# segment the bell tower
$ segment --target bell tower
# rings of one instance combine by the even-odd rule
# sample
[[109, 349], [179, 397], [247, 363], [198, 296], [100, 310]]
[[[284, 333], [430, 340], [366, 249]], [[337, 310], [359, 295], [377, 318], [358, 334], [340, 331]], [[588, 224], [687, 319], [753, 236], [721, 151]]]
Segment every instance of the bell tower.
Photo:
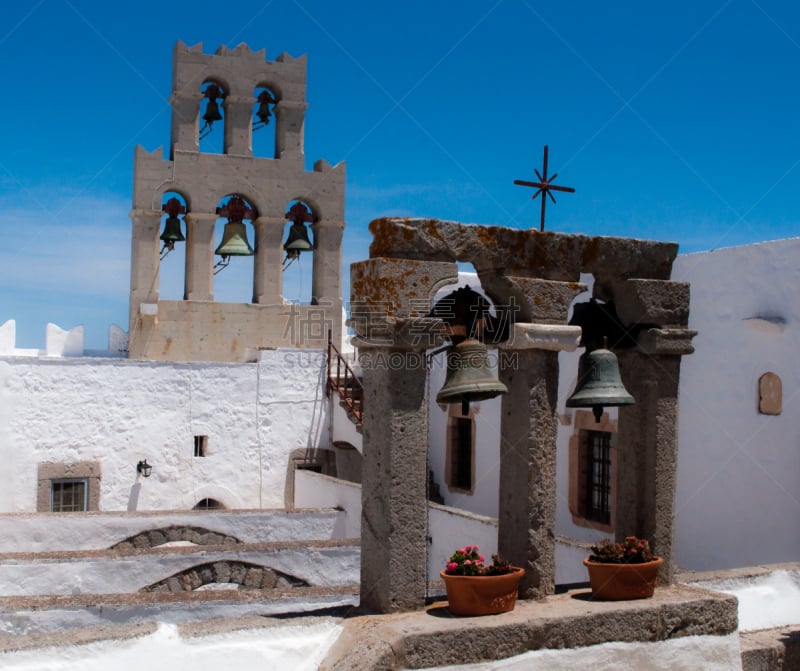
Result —
[[[345, 165], [317, 161], [312, 171], [305, 171], [303, 135], [306, 100], [306, 57], [293, 58], [285, 53], [268, 62], [264, 50], [254, 52], [244, 43], [232, 50], [222, 46], [213, 55], [203, 54], [202, 43], [190, 47], [179, 41], [174, 47], [169, 158], [165, 159], [161, 148], [149, 153], [140, 146], [135, 150], [129, 326], [129, 357], [141, 359], [237, 362], [254, 360], [258, 349], [281, 347], [325, 348], [329, 329], [336, 343], [341, 335], [341, 245], [344, 226]], [[214, 297], [214, 280], [230, 263], [252, 266], [252, 300], [239, 303], [217, 301]], [[311, 297], [306, 303], [290, 303], [283, 298], [284, 271], [293, 261], [311, 259]], [[183, 254], [183, 300], [164, 300], [159, 297], [160, 270], [165, 262], [174, 263]], [[255, 156], [253, 150], [253, 132], [274, 134], [274, 156]], [[216, 139], [221, 152], [207, 151], [205, 138]], [[216, 245], [215, 235], [224, 228], [224, 238]], [[284, 231], [291, 233], [284, 244]]]

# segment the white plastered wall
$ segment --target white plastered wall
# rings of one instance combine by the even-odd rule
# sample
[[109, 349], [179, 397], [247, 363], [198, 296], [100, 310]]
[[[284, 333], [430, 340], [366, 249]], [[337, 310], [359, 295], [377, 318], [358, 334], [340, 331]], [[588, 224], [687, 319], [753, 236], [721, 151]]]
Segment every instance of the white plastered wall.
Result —
[[[734, 567], [796, 560], [800, 554], [800, 381], [798, 350], [800, 339], [800, 240], [796, 238], [680, 256], [676, 261], [672, 278], [692, 283], [689, 327], [698, 331], [694, 341], [695, 353], [684, 358], [681, 369], [676, 535], [678, 565], [697, 570]], [[783, 406], [781, 415], [765, 415], [758, 412], [758, 378], [769, 370], [781, 377]]]
[[[282, 508], [289, 455], [293, 449], [329, 448], [328, 406], [324, 394], [324, 352], [279, 349], [262, 352], [259, 364], [171, 363], [102, 359], [55, 359], [11, 357], [0, 360], [0, 455], [7, 471], [15, 474], [0, 491], [0, 512], [32, 512], [36, 510], [37, 469], [40, 462], [100, 461], [101, 467], [100, 510], [187, 510], [204, 498], [215, 498], [229, 508]], [[193, 435], [208, 435], [208, 457], [193, 457]], [[154, 467], [150, 478], [137, 477], [136, 464], [144, 458]]]

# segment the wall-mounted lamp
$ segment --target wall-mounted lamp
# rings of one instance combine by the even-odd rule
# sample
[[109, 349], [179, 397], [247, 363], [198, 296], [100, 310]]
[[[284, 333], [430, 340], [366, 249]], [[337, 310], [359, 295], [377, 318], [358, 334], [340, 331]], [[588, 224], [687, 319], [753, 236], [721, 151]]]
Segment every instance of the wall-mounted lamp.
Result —
[[152, 466], [147, 463], [146, 458], [145, 460], [139, 461], [136, 468], [138, 473], [142, 475], [146, 478], [150, 477], [152, 469]]

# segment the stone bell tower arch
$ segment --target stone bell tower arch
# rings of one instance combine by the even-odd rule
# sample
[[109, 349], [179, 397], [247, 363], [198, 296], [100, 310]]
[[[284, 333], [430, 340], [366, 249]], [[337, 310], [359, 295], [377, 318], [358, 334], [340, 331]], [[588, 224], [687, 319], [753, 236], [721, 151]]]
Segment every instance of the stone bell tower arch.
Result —
[[423, 607], [426, 590], [426, 498], [428, 405], [425, 399], [426, 350], [442, 345], [442, 320], [429, 313], [436, 290], [457, 280], [456, 261], [473, 263], [484, 291], [498, 304], [514, 304], [517, 309], [509, 338], [498, 347], [507, 355], [500, 358], [499, 379], [509, 390], [502, 398], [498, 532], [498, 553], [527, 572], [519, 588], [522, 598], [539, 599], [555, 593], [556, 452], [558, 416], [558, 352], [577, 349], [582, 327], [567, 323], [570, 304], [587, 287], [579, 281], [582, 272], [595, 276], [594, 296], [615, 302], [623, 327], [636, 331], [635, 345], [619, 355], [623, 377], [637, 404], [619, 408], [619, 436], [617, 536], [635, 535], [650, 538], [663, 561], [660, 584], [670, 584], [674, 566], [673, 535], [677, 437], [677, 392], [681, 357], [694, 351], [690, 341], [696, 333], [688, 329], [689, 285], [669, 280], [677, 248], [674, 243], [548, 233], [420, 219], [377, 219], [369, 225], [374, 237], [368, 260], [351, 265], [351, 320], [357, 334], [365, 397], [363, 431], [361, 605], [384, 613]]
[[[325, 348], [329, 329], [335, 341], [341, 337], [341, 246], [344, 227], [345, 165], [317, 161], [312, 171], [305, 171], [303, 137], [306, 102], [306, 57], [293, 58], [285, 53], [267, 62], [264, 50], [253, 51], [244, 43], [233, 49], [222, 46], [212, 55], [202, 53], [202, 43], [190, 47], [178, 41], [173, 52], [171, 140], [167, 159], [161, 148], [149, 153], [139, 146], [135, 151], [129, 322], [129, 354], [130, 358], [170, 360], [249, 361], [258, 349], [280, 347]], [[229, 303], [214, 301], [215, 229], [220, 199], [228, 196], [244, 198], [250, 206], [247, 230], [254, 253], [251, 303]], [[312, 295], [308, 304], [293, 305], [284, 301], [282, 290], [284, 256], [283, 237], [289, 206], [298, 199], [310, 207], [309, 228], [313, 231], [312, 268]], [[185, 201], [185, 240], [171, 243], [186, 246], [183, 300], [162, 300], [159, 296], [159, 272], [162, 262], [161, 224], [166, 193], [180, 193]], [[275, 132], [274, 157], [254, 156], [252, 146], [254, 124], [260, 133]], [[205, 132], [223, 133], [222, 153], [201, 152], [200, 134]], [[253, 92], [267, 87], [272, 96], [265, 111]], [[217, 113], [210, 125], [203, 110], [212, 102]], [[205, 94], [211, 84], [216, 87], [213, 94]]]

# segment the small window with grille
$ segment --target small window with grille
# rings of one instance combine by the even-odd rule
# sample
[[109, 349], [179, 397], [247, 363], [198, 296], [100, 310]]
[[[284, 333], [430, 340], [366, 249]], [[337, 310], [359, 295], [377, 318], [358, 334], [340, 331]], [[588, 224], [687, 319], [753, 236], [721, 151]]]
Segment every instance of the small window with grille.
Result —
[[606, 524], [610, 524], [611, 502], [611, 433], [601, 431], [581, 431], [581, 479], [580, 488], [582, 501], [581, 510], [582, 515], [585, 519]]
[[51, 481], [51, 512], [80, 512], [88, 510], [88, 483], [86, 479], [60, 479]]

